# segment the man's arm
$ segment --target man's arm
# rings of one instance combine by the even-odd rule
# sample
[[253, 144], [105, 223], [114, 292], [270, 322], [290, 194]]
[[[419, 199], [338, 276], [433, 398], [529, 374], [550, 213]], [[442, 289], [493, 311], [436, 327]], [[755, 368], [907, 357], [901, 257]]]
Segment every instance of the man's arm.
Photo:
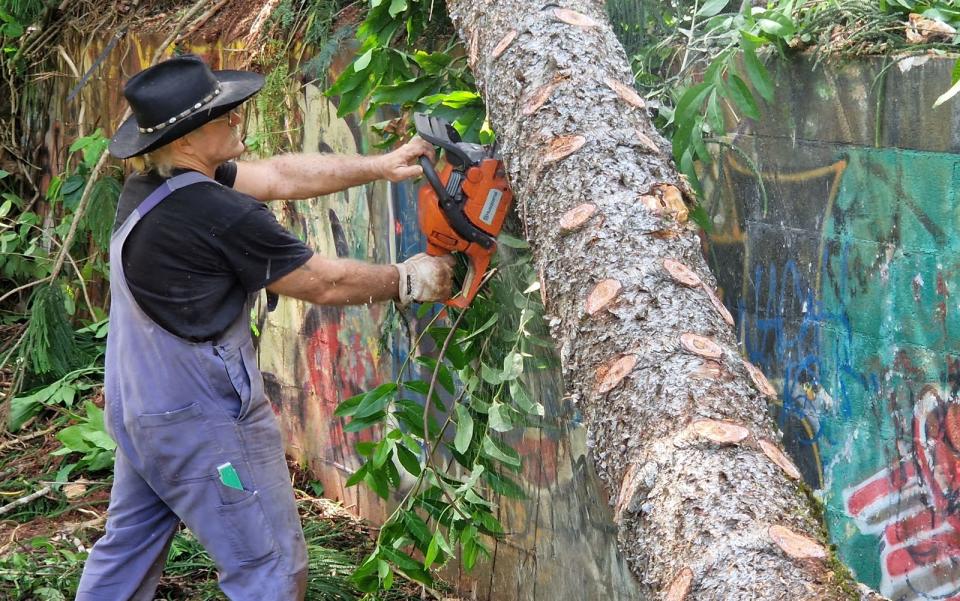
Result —
[[389, 153], [378, 155], [294, 154], [282, 155], [258, 161], [238, 161], [236, 177], [233, 189], [263, 201], [282, 199], [305, 199], [332, 193], [380, 179], [385, 179], [394, 182], [422, 175], [422, 168], [416, 163], [421, 156], [426, 156], [432, 161], [435, 153], [432, 145], [418, 137]]
[[396, 266], [371, 264], [349, 259], [327, 259], [315, 254], [302, 266], [267, 286], [270, 292], [322, 305], [358, 305], [398, 299], [399, 272]]
[[[404, 303], [411, 301], [443, 301], [451, 297], [453, 259], [449, 255], [442, 257], [430, 257], [424, 254], [415, 255], [403, 263], [395, 265], [377, 265], [349, 259], [326, 259], [315, 254], [302, 266], [267, 286], [270, 292], [323, 305], [359, 305], [398, 299]], [[403, 278], [404, 288], [399, 287]]]

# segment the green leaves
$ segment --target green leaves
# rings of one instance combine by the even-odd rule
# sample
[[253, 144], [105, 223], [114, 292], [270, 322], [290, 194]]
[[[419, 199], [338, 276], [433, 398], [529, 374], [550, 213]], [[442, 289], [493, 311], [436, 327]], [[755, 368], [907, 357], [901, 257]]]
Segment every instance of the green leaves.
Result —
[[113, 466], [116, 444], [106, 431], [104, 424], [103, 411], [90, 401], [85, 401], [83, 405], [85, 414], [76, 425], [69, 426], [59, 431], [56, 436], [64, 446], [50, 454], [55, 456], [79, 453], [83, 456], [72, 465], [72, 469], [82, 469], [93, 472]]
[[743, 56], [744, 64], [748, 78], [761, 97], [768, 102], [772, 102], [774, 93], [774, 84], [767, 69], [758, 58], [754, 44], [743, 38], [741, 45], [743, 52]]
[[359, 73], [366, 69], [369, 65], [372, 59], [374, 50], [375, 49], [371, 48], [361, 55], [354, 61], [353, 66], [354, 71]]
[[[768, 4], [766, 8], [756, 7], [744, 2], [739, 11], [729, 2], [721, 0], [706, 0], [692, 16], [694, 20], [707, 20], [700, 27], [716, 40], [723, 40], [704, 70], [698, 70], [701, 80], [683, 72], [684, 85], [673, 107], [667, 106], [660, 110], [660, 124], [671, 141], [674, 160], [697, 194], [702, 196], [698, 165], [713, 162], [711, 142], [721, 141], [727, 132], [727, 124], [743, 118], [758, 120], [763, 116], [757, 97], [772, 103], [775, 93], [774, 81], [761, 57], [764, 48], [771, 48], [782, 54], [790, 47], [798, 28], [793, 16], [793, 2], [789, 1]], [[691, 213], [691, 219], [709, 231], [711, 223], [705, 210], [697, 205]], [[683, 34], [691, 40], [698, 34], [693, 30], [684, 30]]]
[[455, 407], [457, 422], [457, 429], [454, 444], [457, 452], [465, 455], [473, 438], [474, 424], [473, 419], [467, 409], [462, 405], [458, 403]]
[[109, 139], [105, 137], [101, 129], [98, 129], [90, 135], [78, 138], [72, 143], [69, 149], [70, 152], [82, 151], [83, 155], [83, 164], [88, 169], [92, 169], [99, 159], [101, 155], [105, 152], [109, 144]]
[[462, 90], [450, 91], [452, 92], [438, 94], [423, 98], [424, 104], [436, 105], [440, 105], [451, 108], [460, 109], [473, 105], [478, 105], [483, 102], [479, 94], [473, 91]]
[[713, 17], [721, 12], [729, 4], [730, 0], [707, 0], [699, 9], [696, 14], [698, 17], [705, 18]]
[[771, 11], [767, 11], [763, 16], [757, 19], [757, 25], [761, 31], [774, 37], [787, 39], [792, 36], [796, 30], [795, 26], [788, 16]]
[[351, 397], [339, 404], [334, 412], [334, 416], [343, 417], [365, 418], [383, 410], [390, 401], [398, 388], [394, 382], [383, 384], [368, 392]]
[[392, 0], [388, 9], [388, 13], [391, 17], [395, 17], [402, 13], [408, 9], [408, 5], [407, 0]]
[[340, 96], [337, 106], [337, 114], [341, 117], [358, 110], [362, 103], [383, 77], [383, 71], [387, 64], [387, 56], [388, 50], [375, 51], [371, 48], [362, 55], [358, 60], [360, 67], [355, 62], [353, 69], [347, 68], [325, 93], [329, 96]]
[[744, 115], [752, 119], [759, 120], [760, 116], [759, 108], [750, 90], [744, 81], [737, 75], [731, 74], [729, 78], [729, 85], [725, 87], [721, 88], [721, 93], [731, 100]]
[[422, 77], [408, 79], [394, 84], [380, 85], [371, 93], [371, 102], [380, 105], [395, 105], [402, 106], [416, 103], [427, 94], [434, 91], [441, 83], [435, 78], [429, 77]]
[[384, 410], [397, 390], [397, 385], [391, 382], [383, 384], [366, 394], [356, 409], [351, 415], [356, 418], [366, 418]]
[[542, 404], [538, 402], [533, 402], [519, 380], [510, 381], [509, 388], [509, 392], [515, 406], [521, 411], [529, 415], [544, 416], [544, 408]]
[[490, 428], [498, 432], [507, 432], [513, 429], [514, 426], [511, 414], [511, 409], [506, 405], [502, 403], [494, 402], [488, 411], [488, 423]]
[[[334, 414], [350, 419], [345, 431], [374, 427], [372, 437], [354, 444], [363, 462], [346, 484], [368, 486], [376, 495], [397, 501], [397, 508], [380, 529], [375, 550], [353, 576], [359, 587], [370, 592], [390, 586], [395, 571], [429, 583], [432, 573], [457, 553], [464, 567], [472, 566], [489, 554], [484, 539], [503, 536], [503, 528], [496, 518], [496, 495], [524, 499], [524, 488], [505, 474], [521, 471], [522, 459], [504, 436], [544, 415], [544, 406], [536, 400], [533, 372], [550, 364], [554, 343], [543, 338], [547, 330], [542, 318], [538, 280], [530, 264], [527, 243], [513, 237], [514, 244], [501, 244], [495, 276], [466, 313], [450, 315], [445, 325], [431, 325], [419, 338], [433, 341], [419, 348], [432, 350], [413, 356], [399, 371], [406, 374], [410, 363], [418, 367], [411, 377], [384, 384], [342, 402]], [[533, 283], [521, 291], [516, 282]], [[435, 376], [431, 399], [425, 399]], [[450, 458], [456, 466], [445, 465]]]
[[516, 451], [496, 442], [490, 436], [484, 436], [482, 444], [482, 453], [489, 458], [506, 464], [509, 466], [519, 469], [521, 465], [520, 458]]
[[[462, 49], [452, 48], [448, 45], [442, 48], [431, 48], [433, 40], [422, 35], [428, 28], [436, 29], [436, 21], [446, 17], [443, 7], [417, 0], [375, 0], [355, 33], [360, 45], [357, 57], [325, 93], [332, 97], [339, 97], [338, 115], [343, 116], [357, 110], [366, 103], [363, 118], [368, 119], [382, 107], [388, 107], [392, 110], [434, 112], [449, 119], [465, 139], [476, 142], [479, 137], [485, 119], [485, 110], [465, 61], [455, 59], [463, 56]], [[397, 141], [402, 133], [384, 123], [375, 129], [384, 135], [384, 146]], [[435, 22], [430, 21], [436, 11]], [[420, 47], [414, 47], [415, 40]]]
[[0, 37], [12, 40], [21, 36], [25, 33], [25, 25], [19, 21], [6, 11], [0, 8]]

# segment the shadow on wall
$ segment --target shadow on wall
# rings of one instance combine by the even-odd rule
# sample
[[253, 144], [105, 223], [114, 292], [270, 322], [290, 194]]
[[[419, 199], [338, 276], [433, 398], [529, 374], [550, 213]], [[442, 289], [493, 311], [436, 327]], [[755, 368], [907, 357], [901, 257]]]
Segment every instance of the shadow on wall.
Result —
[[[715, 230], [710, 237], [710, 261], [724, 289], [726, 303], [736, 311], [745, 353], [777, 383], [782, 401], [773, 409], [792, 454], [824, 502], [831, 538], [859, 579], [895, 600], [960, 599], [960, 385], [960, 174], [960, 154], [903, 148], [894, 130], [886, 148], [868, 148], [858, 136], [835, 126], [846, 119], [842, 110], [802, 101], [816, 87], [826, 103], [863, 108], [866, 102], [841, 103], [842, 92], [874, 77], [877, 66], [867, 63], [825, 74], [804, 72], [778, 90], [778, 98], [797, 98], [762, 123], [743, 127], [736, 144], [755, 161], [758, 174], [735, 152], [722, 153], [711, 178]], [[949, 79], [949, 60], [942, 65], [889, 82], [888, 97], [893, 106], [920, 87], [938, 89]], [[792, 136], [776, 129], [793, 127]]]

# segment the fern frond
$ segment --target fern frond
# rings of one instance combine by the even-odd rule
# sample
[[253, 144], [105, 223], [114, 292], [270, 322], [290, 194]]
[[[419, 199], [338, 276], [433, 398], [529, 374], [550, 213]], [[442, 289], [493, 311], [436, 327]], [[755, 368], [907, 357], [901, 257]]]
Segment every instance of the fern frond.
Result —
[[97, 180], [92, 187], [88, 208], [81, 224], [82, 231], [88, 231], [98, 247], [104, 251], [108, 248], [122, 185], [118, 180], [112, 177], [104, 177]]
[[37, 287], [31, 298], [29, 320], [22, 355], [26, 357], [31, 370], [35, 375], [51, 375], [60, 377], [82, 364], [83, 359], [77, 345], [75, 333], [66, 310], [64, 293], [59, 281]]

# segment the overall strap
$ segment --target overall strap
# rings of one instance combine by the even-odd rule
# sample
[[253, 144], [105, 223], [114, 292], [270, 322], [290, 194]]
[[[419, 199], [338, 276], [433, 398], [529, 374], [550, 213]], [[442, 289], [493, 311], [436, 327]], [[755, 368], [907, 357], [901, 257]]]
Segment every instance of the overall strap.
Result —
[[154, 208], [169, 195], [175, 191], [186, 186], [204, 181], [215, 181], [203, 174], [195, 171], [191, 171], [173, 177], [167, 180], [157, 188], [141, 202], [137, 209], [138, 213], [141, 218]]

